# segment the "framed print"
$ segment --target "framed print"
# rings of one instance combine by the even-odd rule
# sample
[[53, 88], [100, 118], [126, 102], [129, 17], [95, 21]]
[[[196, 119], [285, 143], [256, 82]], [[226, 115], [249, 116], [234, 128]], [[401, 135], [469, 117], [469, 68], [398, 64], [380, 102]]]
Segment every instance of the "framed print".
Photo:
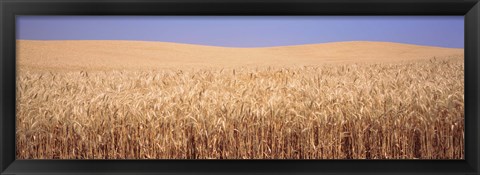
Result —
[[1, 1], [1, 115], [0, 174], [210, 174], [215, 173], [250, 174], [254, 173], [271, 174], [366, 174], [377, 172], [388, 174], [479, 174], [478, 125], [479, 8], [478, 1], [347, 1], [189, 1], [8, 1]]

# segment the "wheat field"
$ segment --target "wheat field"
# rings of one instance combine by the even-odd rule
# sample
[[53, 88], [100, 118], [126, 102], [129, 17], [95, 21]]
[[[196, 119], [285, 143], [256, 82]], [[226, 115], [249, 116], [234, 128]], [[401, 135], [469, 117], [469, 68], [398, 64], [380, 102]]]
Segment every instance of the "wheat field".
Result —
[[459, 55], [407, 60], [401, 62], [320, 64], [300, 65], [279, 65], [196, 67], [175, 67], [167, 69], [131, 69], [91, 70], [79, 68], [68, 70], [48, 68], [35, 69], [22, 63], [17, 69], [17, 128], [16, 137], [17, 159], [464, 159], [464, 57]]

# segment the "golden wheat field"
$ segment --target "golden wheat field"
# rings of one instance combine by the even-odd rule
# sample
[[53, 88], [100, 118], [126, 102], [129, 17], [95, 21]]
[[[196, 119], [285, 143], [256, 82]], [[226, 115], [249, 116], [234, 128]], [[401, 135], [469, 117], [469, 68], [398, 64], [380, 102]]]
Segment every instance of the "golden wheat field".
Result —
[[[16, 154], [18, 159], [464, 159], [464, 66], [463, 49], [452, 49], [367, 42], [287, 47], [289, 48], [239, 49], [225, 48], [223, 53], [218, 52], [219, 48], [189, 45], [188, 54], [151, 43], [130, 43], [131, 50], [125, 51], [129, 43], [105, 44], [87, 44], [80, 42], [19, 41], [17, 76]], [[155, 53], [167, 53], [168, 59], [154, 57]], [[350, 52], [344, 50], [359, 47], [371, 48]], [[227, 60], [209, 57], [223, 55]], [[87, 61], [81, 61], [82, 56], [89, 56]], [[135, 54], [144, 56], [134, 60]], [[62, 48], [56, 52], [51, 48]], [[320, 48], [331, 48], [326, 51]]]

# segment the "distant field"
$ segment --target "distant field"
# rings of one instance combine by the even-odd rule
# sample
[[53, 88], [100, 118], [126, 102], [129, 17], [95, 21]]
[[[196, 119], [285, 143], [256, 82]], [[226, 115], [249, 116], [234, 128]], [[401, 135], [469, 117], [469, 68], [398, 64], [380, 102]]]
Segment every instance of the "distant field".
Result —
[[264, 48], [228, 48], [167, 43], [120, 41], [18, 41], [17, 73], [17, 159], [418, 159], [464, 159], [464, 66], [463, 49], [453, 49], [380, 42], [347, 42]]

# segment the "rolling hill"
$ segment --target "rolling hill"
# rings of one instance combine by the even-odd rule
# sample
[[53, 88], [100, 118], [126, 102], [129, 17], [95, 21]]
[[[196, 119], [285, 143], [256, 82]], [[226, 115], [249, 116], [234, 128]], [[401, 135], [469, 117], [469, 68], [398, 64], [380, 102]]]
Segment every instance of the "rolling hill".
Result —
[[97, 70], [110, 69], [149, 69], [181, 67], [219, 66], [223, 67], [257, 65], [313, 65], [333, 63], [374, 63], [378, 62], [387, 63], [427, 59], [435, 57], [463, 56], [463, 49], [445, 48], [386, 42], [355, 41], [273, 47], [253, 48], [234, 48], [174, 43], [158, 42], [134, 41], [88, 40], [42, 41], [38, 40], [17, 40], [17, 63], [19, 68], [62, 69], [74, 70], [79, 69]]

